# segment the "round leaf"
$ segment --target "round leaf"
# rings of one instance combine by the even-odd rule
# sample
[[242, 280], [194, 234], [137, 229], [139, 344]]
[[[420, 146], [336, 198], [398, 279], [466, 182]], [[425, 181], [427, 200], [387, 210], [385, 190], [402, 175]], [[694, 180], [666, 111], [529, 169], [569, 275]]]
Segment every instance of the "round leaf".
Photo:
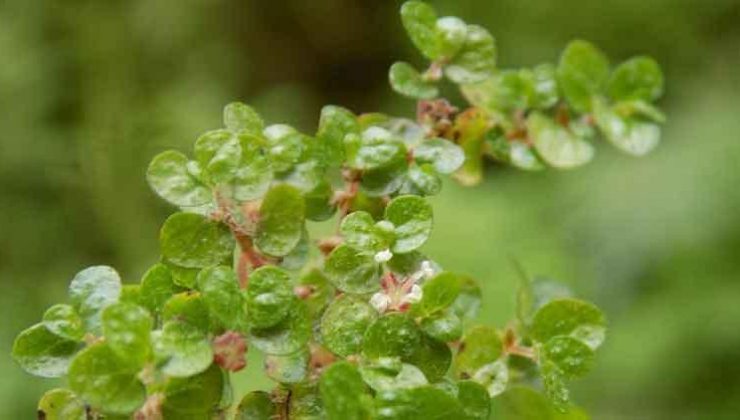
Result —
[[202, 135], [195, 141], [194, 154], [196, 159], [201, 168], [205, 171], [204, 175], [211, 182], [215, 184], [228, 182], [232, 179], [241, 159], [242, 151], [241, 145], [239, 139], [232, 133], [226, 130], [213, 130]]
[[459, 339], [462, 334], [463, 328], [461, 319], [453, 312], [449, 311], [443, 311], [423, 319], [420, 326], [425, 333], [431, 337], [442, 342], [451, 342]]
[[328, 307], [322, 316], [320, 329], [323, 344], [332, 352], [343, 357], [359, 353], [362, 348], [363, 339], [367, 329], [377, 318], [377, 311], [364, 300], [350, 295], [344, 295], [335, 299]]
[[569, 103], [576, 111], [585, 113], [590, 111], [594, 96], [600, 94], [609, 75], [609, 62], [602, 52], [590, 43], [580, 40], [576, 40], [569, 43], [562, 55], [557, 70], [557, 76], [560, 87], [565, 97]]
[[319, 381], [319, 389], [326, 413], [328, 419], [364, 420], [370, 417], [367, 406], [369, 397], [361, 376], [355, 367], [344, 360], [331, 365], [323, 371]]
[[100, 332], [100, 318], [102, 310], [109, 305], [117, 302], [121, 294], [122, 287], [120, 278], [117, 272], [112, 268], [105, 266], [94, 266], [85, 269], [76, 274], [71, 283], [69, 289], [70, 298], [77, 312], [82, 318], [88, 331], [95, 332]]
[[413, 320], [407, 314], [397, 313], [389, 313], [377, 319], [365, 332], [363, 348], [363, 353], [367, 358], [396, 357], [406, 358], [411, 356], [418, 351], [422, 344], [422, 336], [421, 332]]
[[543, 354], [545, 359], [554, 363], [567, 378], [573, 378], [582, 377], [590, 371], [593, 364], [594, 354], [593, 350], [587, 345], [575, 338], [567, 336], [556, 336], [547, 341], [543, 348]]
[[222, 399], [225, 387], [224, 376], [219, 368], [214, 364], [207, 370], [195, 376], [184, 378], [171, 378], [164, 388], [165, 399], [162, 409], [163, 419], [208, 419], [212, 417]]
[[462, 84], [480, 82], [490, 77], [494, 74], [496, 67], [496, 49], [495, 40], [485, 28], [475, 25], [467, 25], [465, 44], [450, 63], [445, 68], [445, 72], [448, 78], [455, 83]]
[[237, 409], [235, 420], [273, 420], [278, 414], [278, 410], [268, 393], [263, 391], [252, 391], [244, 396]]
[[556, 168], [569, 169], [588, 163], [594, 157], [594, 148], [589, 142], [584, 140], [576, 133], [557, 124], [549, 118], [539, 114], [532, 114], [529, 118], [527, 122], [528, 129], [534, 139], [534, 143], [537, 151], [547, 163]]
[[372, 255], [368, 255], [360, 252], [346, 245], [340, 245], [332, 251], [326, 259], [324, 269], [325, 273], [334, 286], [343, 291], [349, 293], [363, 294], [373, 292], [379, 289], [379, 280], [381, 268], [374, 260]]
[[460, 283], [460, 292], [452, 307], [452, 311], [463, 320], [474, 319], [477, 315], [480, 307], [482, 296], [481, 290], [475, 280], [467, 276], [458, 276]]
[[403, 359], [406, 361], [418, 367], [424, 374], [429, 381], [433, 383], [442, 380], [446, 375], [450, 367], [452, 360], [452, 354], [448, 345], [424, 335], [422, 335], [421, 345], [409, 356]]
[[295, 298], [293, 293], [290, 274], [284, 270], [273, 266], [263, 266], [250, 274], [246, 297], [249, 321], [250, 325], [256, 328], [267, 328], [275, 325], [286, 318], [291, 308], [291, 304]]
[[284, 256], [291, 252], [299, 242], [303, 231], [305, 208], [304, 200], [299, 190], [289, 185], [283, 184], [275, 186], [269, 190], [260, 208], [260, 217], [255, 242], [260, 251], [271, 256]]
[[71, 358], [81, 346], [78, 342], [66, 339], [51, 332], [42, 324], [37, 324], [20, 333], [13, 344], [12, 355], [16, 362], [27, 372], [33, 375], [50, 378], [60, 377], [66, 374]]
[[434, 386], [429, 385], [415, 388], [384, 391], [376, 395], [376, 420], [401, 420], [460, 419], [462, 415], [462, 407], [455, 397], [443, 390]]
[[218, 264], [231, 255], [235, 242], [227, 227], [198, 214], [181, 212], [171, 215], [165, 222], [160, 233], [160, 245], [162, 254], [168, 261], [182, 267], [191, 268], [200, 268]]
[[155, 339], [155, 352], [157, 359], [162, 361], [161, 369], [164, 374], [175, 377], [189, 377], [204, 371], [210, 366], [213, 360], [213, 351], [205, 333], [188, 323], [179, 321], [171, 321], [164, 324], [162, 331]]
[[204, 268], [198, 275], [197, 282], [203, 301], [208, 308], [212, 319], [216, 320], [225, 328], [229, 330], [239, 330], [243, 327], [245, 322], [244, 299], [239, 288], [238, 281], [235, 273], [230, 267], [220, 266]]
[[150, 332], [153, 326], [153, 321], [147, 310], [137, 305], [130, 303], [117, 303], [106, 308], [102, 314], [103, 330], [109, 348], [121, 359], [139, 368], [143, 366], [151, 354]]
[[424, 282], [422, 286], [422, 299], [418, 304], [414, 306], [414, 311], [422, 316], [428, 316], [445, 309], [454, 303], [460, 292], [460, 282], [455, 274], [448, 272], [443, 272]]
[[593, 304], [583, 301], [575, 299], [558, 299], [550, 302], [540, 308], [535, 314], [532, 323], [530, 331], [533, 338], [541, 343], [545, 343], [555, 336], [564, 335], [568, 335], [575, 331], [577, 328], [585, 325], [604, 328], [606, 323], [603, 313]]
[[372, 389], [378, 392], [397, 389], [410, 388], [427, 385], [428, 382], [422, 371], [413, 365], [404, 363], [399, 371], [387, 369], [379, 366], [364, 366], [359, 369], [363, 379]]
[[463, 409], [464, 415], [464, 420], [488, 420], [491, 407], [491, 399], [486, 389], [481, 385], [475, 382], [466, 380], [457, 383], [458, 391], [458, 399]]
[[635, 118], [628, 118], [619, 115], [606, 105], [599, 102], [594, 106], [594, 113], [596, 120], [598, 126], [606, 138], [619, 149], [634, 156], [643, 156], [649, 153], [656, 148], [660, 140], [661, 132], [660, 126], [654, 123], [639, 120]]
[[43, 315], [43, 325], [52, 333], [66, 339], [70, 340], [79, 341], [83, 336], [85, 332], [83, 326], [83, 321], [72, 306], [65, 304], [56, 304], [49, 308]]
[[425, 196], [436, 195], [441, 191], [442, 185], [442, 181], [434, 167], [429, 164], [418, 165], [412, 164], [408, 169], [406, 176], [406, 181], [398, 192], [404, 195], [414, 195]]
[[420, 1], [407, 1], [401, 8], [401, 12], [402, 23], [414, 45], [429, 59], [434, 59], [438, 58], [439, 53], [436, 28], [437, 18], [435, 10], [429, 5]]
[[610, 96], [616, 100], [644, 100], [650, 102], [657, 100], [663, 94], [664, 80], [662, 72], [658, 64], [654, 59], [647, 57], [635, 57], [619, 65], [614, 71], [609, 80], [607, 90]]
[[356, 250], [371, 253], [373, 254], [388, 248], [392, 238], [376, 225], [375, 221], [369, 213], [362, 211], [358, 211], [348, 214], [342, 221], [340, 225], [340, 232], [343, 237], [346, 244]]
[[420, 99], [431, 99], [439, 95], [439, 89], [433, 84], [425, 80], [421, 74], [412, 66], [405, 62], [396, 62], [390, 67], [389, 74], [389, 82], [394, 91], [411, 98]]
[[118, 357], [114, 351], [105, 343], [98, 343], [83, 350], [75, 358], [69, 367], [69, 383], [72, 390], [93, 407], [99, 408], [106, 413], [122, 415], [132, 413], [144, 403], [146, 396], [146, 391], [144, 386], [137, 377], [138, 368], [132, 366]]
[[350, 111], [345, 108], [329, 105], [322, 108], [317, 135], [317, 139], [321, 142], [327, 155], [325, 158], [331, 165], [336, 166], [340, 165], [344, 156], [344, 137], [350, 133], [358, 133], [360, 129], [356, 116]]
[[178, 289], [174, 282], [169, 268], [164, 264], [159, 263], [151, 267], [144, 275], [141, 281], [140, 298], [141, 304], [147, 308], [151, 313], [156, 314], [160, 313], [166, 301], [174, 295]]
[[465, 43], [467, 36], [467, 26], [464, 21], [456, 17], [443, 17], [436, 20], [435, 28], [438, 52], [439, 57], [452, 58], [458, 53]]
[[293, 353], [302, 348], [308, 341], [311, 337], [312, 330], [312, 326], [307, 307], [302, 301], [295, 300], [290, 306], [290, 310], [287, 316], [281, 322], [274, 326], [267, 328], [251, 328], [249, 332], [250, 336], [249, 341], [252, 345], [266, 354], [279, 355], [285, 355]]
[[147, 171], [147, 181], [152, 188], [159, 196], [173, 204], [185, 207], [194, 207], [209, 203], [213, 199], [210, 189], [199, 181], [191, 172], [188, 167], [188, 158], [182, 153], [175, 151], [166, 151], [156, 156], [151, 162]]
[[45, 393], [39, 402], [38, 407], [38, 414], [40, 419], [47, 420], [86, 420], [87, 418], [85, 403], [81, 400], [72, 392], [66, 389], [56, 388]]
[[165, 303], [162, 313], [162, 318], [163, 322], [173, 320], [186, 322], [205, 333], [210, 329], [210, 318], [208, 309], [200, 294], [195, 292], [184, 292], [173, 296]]
[[448, 140], [437, 138], [426, 140], [418, 145], [413, 152], [414, 157], [417, 162], [427, 163], [431, 163], [438, 172], [444, 174], [449, 174], [454, 172], [460, 168], [464, 162], [465, 158], [463, 150], [459, 146]]
[[224, 126], [228, 129], [234, 131], [245, 131], [254, 135], [260, 135], [264, 127], [264, 123], [262, 119], [254, 109], [245, 104], [238, 102], [233, 102], [225, 106], [223, 113]]
[[391, 222], [395, 226], [396, 240], [392, 248], [393, 252], [402, 253], [410, 252], [418, 248], [423, 245], [431, 234], [433, 222], [432, 208], [423, 198], [416, 196], [407, 196], [399, 196], [391, 201], [385, 211], [385, 219]]
[[500, 337], [495, 329], [487, 326], [480, 325], [473, 328], [466, 333], [463, 339], [458, 353], [455, 360], [455, 369], [458, 374], [464, 377], [469, 378], [473, 376], [477, 370], [485, 365], [493, 363], [501, 356], [503, 349], [503, 344]]

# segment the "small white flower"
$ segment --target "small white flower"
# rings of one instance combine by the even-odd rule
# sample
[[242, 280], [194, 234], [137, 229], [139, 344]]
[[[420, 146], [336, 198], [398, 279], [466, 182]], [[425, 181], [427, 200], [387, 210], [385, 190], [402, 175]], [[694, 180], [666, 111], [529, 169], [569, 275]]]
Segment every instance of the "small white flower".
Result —
[[388, 308], [391, 303], [390, 297], [384, 293], [378, 292], [373, 295], [370, 300], [370, 305], [374, 307], [379, 313], [384, 313]]
[[402, 301], [405, 303], [415, 303], [420, 302], [423, 296], [423, 292], [421, 287], [415, 284], [407, 294], [403, 297]]
[[384, 263], [388, 261], [393, 257], [393, 253], [388, 249], [379, 252], [374, 255], [374, 258], [375, 262], [380, 263]]

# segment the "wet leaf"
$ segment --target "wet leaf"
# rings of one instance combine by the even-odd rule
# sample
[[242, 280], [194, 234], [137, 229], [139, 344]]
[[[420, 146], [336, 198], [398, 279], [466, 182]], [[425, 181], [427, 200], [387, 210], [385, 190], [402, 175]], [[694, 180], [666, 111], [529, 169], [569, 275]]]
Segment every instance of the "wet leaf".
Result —
[[233, 251], [235, 244], [233, 237], [226, 226], [197, 214], [180, 212], [172, 215], [165, 221], [160, 233], [160, 245], [162, 254], [169, 262], [185, 268], [201, 268], [217, 264], [225, 260]]
[[71, 359], [81, 346], [78, 342], [61, 337], [51, 332], [42, 324], [37, 324], [20, 333], [13, 344], [12, 355], [15, 361], [27, 372], [33, 375], [50, 378], [60, 377], [66, 374]]
[[358, 297], [343, 295], [332, 301], [322, 316], [320, 329], [323, 345], [336, 354], [343, 357], [360, 353], [362, 347], [364, 335], [368, 328], [378, 317], [377, 311], [364, 300]]

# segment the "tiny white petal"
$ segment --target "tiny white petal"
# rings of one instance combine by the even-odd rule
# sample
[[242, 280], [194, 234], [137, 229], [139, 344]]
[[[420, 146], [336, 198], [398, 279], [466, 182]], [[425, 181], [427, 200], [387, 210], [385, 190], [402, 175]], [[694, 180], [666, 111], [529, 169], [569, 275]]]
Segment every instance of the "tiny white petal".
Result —
[[370, 305], [374, 307], [378, 312], [383, 313], [386, 311], [391, 302], [391, 300], [389, 296], [383, 293], [378, 292], [373, 295], [370, 300]]
[[375, 254], [374, 259], [377, 263], [383, 263], [388, 261], [393, 257], [393, 253], [388, 249], [379, 252]]
[[404, 296], [403, 301], [409, 303], [416, 303], [420, 301], [421, 301], [423, 294], [422, 288], [421, 287], [417, 285], [413, 285], [409, 293]]

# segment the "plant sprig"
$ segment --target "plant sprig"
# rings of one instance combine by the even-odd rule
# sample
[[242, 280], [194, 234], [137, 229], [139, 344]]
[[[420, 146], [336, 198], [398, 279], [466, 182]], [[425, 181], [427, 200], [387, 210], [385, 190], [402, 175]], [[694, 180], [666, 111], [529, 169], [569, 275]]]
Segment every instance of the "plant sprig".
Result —
[[[391, 66], [389, 77], [393, 90], [419, 100], [416, 121], [375, 113], [358, 115], [338, 106], [323, 107], [314, 136], [284, 124], [267, 125], [254, 109], [238, 102], [224, 108], [223, 126], [197, 137], [191, 156], [175, 151], [162, 152], [151, 161], [146, 178], [156, 194], [180, 209], [165, 221], [160, 233], [161, 258], [137, 283], [123, 284], [115, 269], [103, 266], [89, 267], [72, 278], [68, 302], [51, 306], [39, 323], [22, 332], [14, 342], [13, 357], [28, 373], [49, 378], [67, 377], [68, 387], [48, 391], [39, 402], [39, 411], [45, 419], [213, 419], [488, 419], [492, 410], [503, 419], [577, 418], [582, 412], [570, 402], [567, 382], [587, 374], [605, 337], [606, 318], [596, 306], [575, 298], [547, 281], [523, 279], [517, 298], [516, 319], [503, 330], [476, 322], [482, 292], [474, 279], [445, 269], [420, 251], [433, 230], [433, 209], [425, 197], [440, 193], [443, 174], [469, 186], [482, 180], [485, 158], [528, 170], [574, 168], [594, 157], [593, 141], [600, 135], [626, 152], [640, 156], [656, 147], [665, 117], [653, 104], [663, 92], [663, 75], [653, 59], [633, 58], [611, 70], [606, 57], [585, 40], [569, 43], [557, 65], [543, 64], [530, 69], [501, 70], [496, 67], [496, 43], [487, 30], [454, 17], [440, 17], [424, 2], [408, 1], [401, 9], [402, 22], [415, 46], [431, 63], [423, 72], [402, 61]], [[231, 392], [229, 374], [245, 368], [248, 347], [265, 354], [265, 374], [276, 382], [274, 390], [251, 392], [237, 402]], [[458, 86], [469, 103], [462, 111], [439, 97], [443, 78]], [[333, 220], [337, 223], [336, 235], [311, 240], [306, 222]]]

